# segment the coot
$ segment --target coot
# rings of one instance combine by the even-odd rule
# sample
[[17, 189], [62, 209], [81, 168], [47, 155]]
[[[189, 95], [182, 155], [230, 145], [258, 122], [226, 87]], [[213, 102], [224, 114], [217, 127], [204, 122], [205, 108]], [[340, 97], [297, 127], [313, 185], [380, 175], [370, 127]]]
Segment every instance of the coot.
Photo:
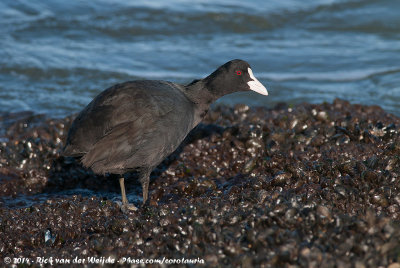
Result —
[[252, 90], [263, 95], [268, 95], [266, 88], [255, 78], [249, 64], [242, 60], [232, 60], [221, 66], [210, 75], [203, 79], [194, 81], [187, 86], [165, 81], [141, 80], [127, 82], [115, 85], [103, 91], [90, 102], [79, 114], [74, 121], [69, 131], [63, 154], [67, 156], [79, 157], [84, 167], [90, 168], [97, 174], [115, 174], [120, 175], [120, 184], [122, 196], [122, 210], [137, 208], [128, 202], [125, 191], [123, 174], [130, 171], [138, 171], [143, 193], [143, 204], [148, 199], [148, 189], [151, 171], [179, 146], [186, 136], [202, 119], [206, 114], [211, 103], [224, 95], [240, 91]]

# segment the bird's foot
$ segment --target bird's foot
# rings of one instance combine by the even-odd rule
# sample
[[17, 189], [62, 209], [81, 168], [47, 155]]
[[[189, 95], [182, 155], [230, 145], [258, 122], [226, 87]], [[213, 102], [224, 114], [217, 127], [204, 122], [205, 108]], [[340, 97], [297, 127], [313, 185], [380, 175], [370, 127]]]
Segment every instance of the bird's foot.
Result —
[[127, 204], [122, 204], [121, 209], [121, 211], [125, 214], [127, 214], [134, 211], [137, 211], [138, 209], [135, 205], [130, 203], [125, 203]]
[[127, 203], [117, 202], [117, 203], [120, 207], [121, 211], [125, 214], [127, 214], [134, 211], [137, 211], [138, 209], [135, 205], [131, 203]]

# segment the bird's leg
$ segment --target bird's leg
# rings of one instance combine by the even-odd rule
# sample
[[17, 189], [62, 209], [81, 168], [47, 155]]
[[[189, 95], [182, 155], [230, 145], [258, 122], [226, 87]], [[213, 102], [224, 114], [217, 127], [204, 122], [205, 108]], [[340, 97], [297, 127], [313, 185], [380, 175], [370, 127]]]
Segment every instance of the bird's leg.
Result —
[[143, 192], [143, 204], [145, 204], [148, 198], [148, 192], [149, 180], [147, 180], [147, 182], [146, 180], [142, 186]]
[[127, 198], [126, 195], [125, 187], [124, 182], [124, 177], [120, 177], [119, 180], [121, 190], [122, 200], [122, 204], [121, 209], [123, 212], [127, 212], [129, 210], [134, 211], [138, 209], [134, 206], [135, 205], [129, 203]]
[[152, 170], [151, 168], [146, 168], [141, 171], [139, 177], [140, 175], [139, 179], [141, 183], [142, 187], [143, 197], [143, 204], [145, 204], [148, 198], [148, 190], [150, 179], [150, 174]]
[[126, 195], [124, 183], [124, 177], [120, 177], [119, 180], [121, 191], [122, 199], [122, 203], [123, 205], [128, 204], [128, 201]]

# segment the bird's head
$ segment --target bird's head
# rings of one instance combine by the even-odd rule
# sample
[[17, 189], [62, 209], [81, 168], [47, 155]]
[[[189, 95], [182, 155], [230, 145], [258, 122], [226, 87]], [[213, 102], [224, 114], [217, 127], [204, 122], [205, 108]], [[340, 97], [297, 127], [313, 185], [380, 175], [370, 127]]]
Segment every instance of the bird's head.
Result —
[[213, 94], [217, 94], [220, 97], [224, 95], [240, 91], [253, 91], [263, 95], [268, 95], [267, 89], [256, 79], [250, 66], [247, 62], [242, 60], [237, 59], [228, 62], [221, 66], [214, 72], [206, 78], [207, 86]]

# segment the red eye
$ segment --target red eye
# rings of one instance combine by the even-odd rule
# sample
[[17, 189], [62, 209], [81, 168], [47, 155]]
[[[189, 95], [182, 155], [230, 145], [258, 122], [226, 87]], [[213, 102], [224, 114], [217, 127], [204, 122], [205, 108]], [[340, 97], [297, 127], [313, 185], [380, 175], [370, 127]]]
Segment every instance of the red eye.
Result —
[[238, 75], [241, 75], [243, 73], [240, 71], [236, 71], [237, 76]]

